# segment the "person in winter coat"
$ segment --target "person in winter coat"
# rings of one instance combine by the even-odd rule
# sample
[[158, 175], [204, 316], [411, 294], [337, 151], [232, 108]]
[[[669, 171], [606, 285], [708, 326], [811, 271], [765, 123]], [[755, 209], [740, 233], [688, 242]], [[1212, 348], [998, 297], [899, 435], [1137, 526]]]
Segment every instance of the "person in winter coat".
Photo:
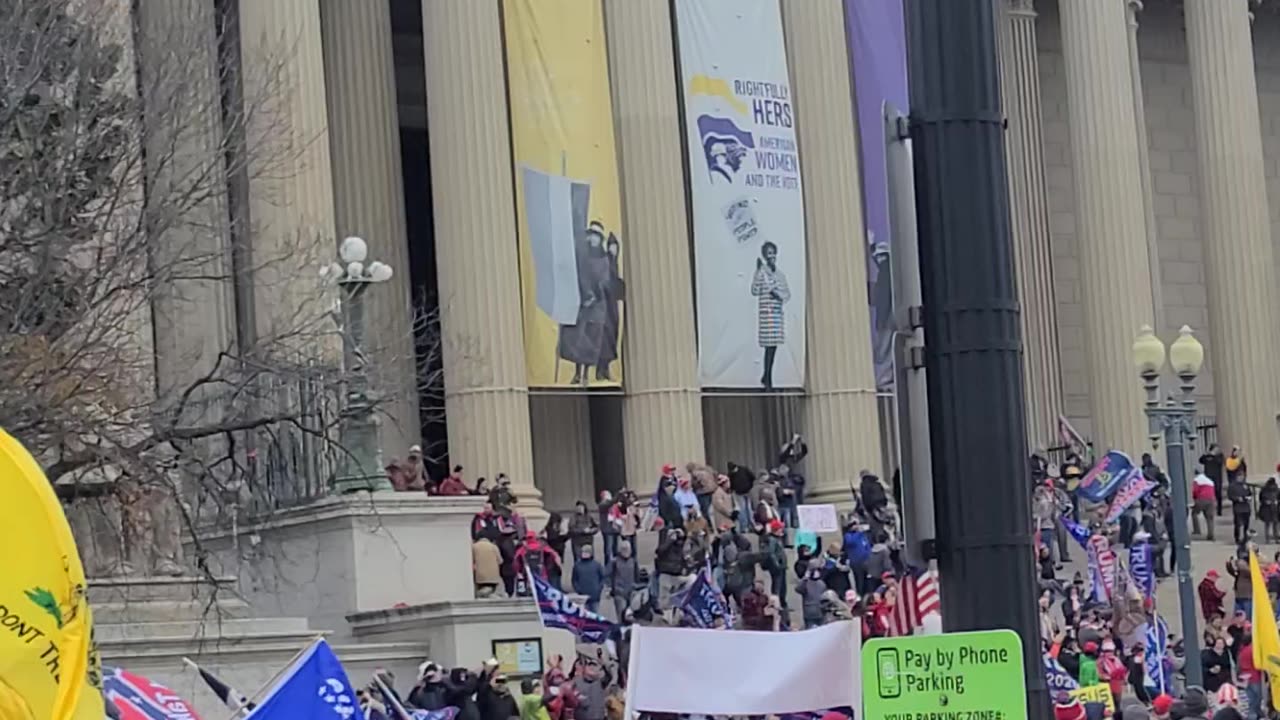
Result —
[[1245, 481], [1243, 474], [1238, 474], [1228, 481], [1228, 498], [1231, 502], [1233, 523], [1233, 539], [1237, 545], [1247, 542], [1252, 511], [1251, 502], [1251, 491]]
[[766, 534], [761, 537], [760, 550], [764, 556], [761, 566], [771, 576], [771, 594], [777, 596], [783, 609], [787, 609], [786, 596], [786, 555], [783, 540], [785, 529], [780, 520], [775, 519], [770, 521]]
[[771, 631], [773, 622], [766, 612], [769, 602], [769, 596], [765, 589], [765, 583], [761, 580], [757, 579], [750, 590], [743, 594], [741, 605], [743, 629], [747, 630], [764, 631]]
[[1078, 682], [1083, 687], [1099, 684], [1100, 680], [1097, 664], [1099, 647], [1095, 641], [1086, 641], [1083, 646], [1082, 653], [1080, 657]]
[[[1265, 543], [1280, 542], [1280, 487], [1277, 483], [1276, 477], [1270, 477], [1265, 483], [1259, 494], [1258, 518], [1264, 525]], [[1277, 472], [1280, 473], [1280, 465], [1277, 465]]]
[[755, 474], [751, 469], [740, 465], [734, 462], [728, 462], [726, 474], [729, 478], [729, 488], [732, 493], [736, 508], [738, 512], [737, 522], [740, 533], [750, 531], [751, 522], [753, 515], [753, 508], [751, 497], [755, 482]]
[[641, 585], [639, 564], [632, 554], [630, 545], [624, 544], [619, 546], [617, 555], [607, 566], [606, 575], [611, 595], [615, 606], [616, 617], [620, 622], [630, 604], [634, 593]]
[[869, 582], [868, 564], [872, 546], [866, 527], [857, 519], [856, 515], [851, 513], [848, 517], [845, 524], [842, 539], [842, 551], [844, 558], [852, 570], [855, 587], [860, 595], [868, 594], [872, 589]]
[[466, 668], [454, 668], [450, 673], [446, 685], [445, 697], [446, 701], [446, 707], [457, 707], [459, 711], [455, 720], [481, 720], [478, 705], [474, 698], [478, 688], [479, 682], [478, 677], [471, 674]]
[[[560, 556], [545, 542], [538, 538], [530, 531], [526, 536], [525, 541], [515, 553], [514, 568], [517, 576], [524, 576], [527, 571], [544, 580], [550, 582], [559, 589], [559, 580], [561, 571]], [[553, 573], [556, 580], [552, 581]]]
[[707, 465], [694, 462], [687, 462], [685, 470], [691, 480], [691, 486], [696, 496], [700, 513], [704, 517], [709, 517], [711, 508], [712, 496], [717, 486], [716, 471]]
[[1215, 508], [1217, 501], [1218, 488], [1214, 481], [1202, 470], [1198, 469], [1197, 473], [1193, 480], [1192, 491], [1193, 506], [1191, 511], [1193, 530], [1194, 535], [1201, 535], [1201, 518], [1205, 523], [1207, 538], [1210, 542], [1214, 540], [1214, 526]]
[[1225, 460], [1222, 449], [1215, 443], [1210, 445], [1206, 453], [1199, 457], [1198, 463], [1203, 469], [1204, 474], [1212, 481], [1215, 489], [1215, 502], [1218, 516], [1222, 514], [1222, 504], [1226, 497], [1225, 492], [1224, 472]]
[[684, 514], [679, 503], [674, 496], [676, 485], [674, 478], [669, 479], [665, 478], [659, 484], [657, 509], [659, 518], [663, 521], [663, 530], [667, 532], [683, 527]]
[[823, 594], [828, 590], [822, 579], [822, 562], [816, 559], [811, 562], [806, 575], [799, 582], [796, 589], [797, 594], [801, 602], [802, 616], [806, 629], [822, 625], [823, 615], [821, 602]]
[[508, 677], [504, 674], [498, 673], [490, 676], [486, 675], [478, 686], [476, 703], [480, 713], [481, 720], [512, 720], [520, 717], [520, 711], [515, 699], [512, 695], [508, 683]]
[[750, 542], [747, 537], [734, 531], [727, 541], [722, 540], [722, 558], [725, 583], [723, 588], [727, 596], [735, 599], [741, 609], [744, 594], [748, 592], [755, 581], [757, 567], [763, 560], [763, 553], [752, 551]]
[[685, 584], [687, 576], [685, 553], [686, 538], [683, 530], [676, 528], [667, 532], [665, 538], [661, 539], [655, 553], [654, 569], [657, 575], [658, 587], [658, 608], [663, 611], [670, 609], [672, 594]]
[[580, 549], [577, 561], [574, 564], [571, 577], [572, 585], [576, 593], [586, 596], [586, 609], [597, 613], [606, 578], [604, 567], [594, 558], [594, 548], [590, 545], [583, 545]]
[[409, 703], [415, 708], [428, 711], [441, 709], [447, 706], [447, 688], [443, 680], [444, 676], [442, 669], [435, 663], [427, 662], [422, 667], [418, 684], [410, 692], [408, 698]]
[[573, 679], [573, 688], [577, 694], [576, 720], [605, 720], [606, 714], [605, 705], [608, 687], [611, 679], [608, 674], [598, 663], [587, 660], [578, 663], [571, 675]]
[[566, 557], [566, 548], [570, 537], [566, 530], [566, 522], [559, 512], [552, 511], [548, 515], [542, 534], [546, 544], [556, 553], [562, 562]]
[[822, 594], [820, 603], [822, 616], [821, 621], [822, 625], [843, 621], [852, 621], [854, 617], [852, 609], [849, 604], [845, 601], [834, 590], [827, 590]]
[[1224, 638], [1218, 637], [1210, 647], [1204, 649], [1201, 653], [1201, 664], [1203, 675], [1205, 692], [1216, 693], [1221, 686], [1231, 681], [1232, 673], [1232, 663]]
[[521, 720], [551, 720], [544, 697], [541, 684], [537, 679], [527, 678], [521, 681], [521, 696], [518, 702]]
[[735, 509], [733, 496], [729, 489], [731, 481], [727, 475], [718, 475], [716, 487], [711, 496], [709, 519], [713, 530], [718, 533], [735, 527]]
[[850, 567], [844, 560], [841, 553], [841, 546], [835, 542], [828, 546], [827, 552], [824, 557], [823, 580], [827, 588], [835, 592], [837, 596], [843, 598], [847, 592], [853, 588], [850, 578]]
[[860, 481], [859, 494], [861, 507], [869, 519], [880, 510], [887, 506], [888, 498], [883, 485], [877, 476], [863, 469], [860, 473]]
[[1240, 447], [1238, 446], [1233, 446], [1223, 465], [1226, 472], [1226, 482], [1229, 488], [1230, 483], [1238, 479], [1244, 481], [1247, 477], [1247, 464]]
[[894, 569], [891, 555], [892, 551], [890, 547], [888, 534], [883, 530], [878, 530], [873, 537], [871, 550], [866, 563], [866, 570], [869, 577], [874, 583], [886, 573], [891, 573]]
[[1203, 617], [1207, 623], [1215, 615], [1223, 614], [1224, 600], [1227, 594], [1215, 585], [1220, 576], [1216, 569], [1210, 568], [1198, 586], [1198, 593]]
[[1251, 617], [1252, 607], [1252, 583], [1249, 565], [1247, 561], [1242, 561], [1236, 558], [1229, 558], [1226, 565], [1227, 572], [1234, 578], [1234, 609], [1245, 613], [1246, 617]]
[[603, 544], [603, 561], [607, 564], [616, 555], [621, 523], [617, 521], [620, 514], [616, 514], [614, 509], [617, 504], [609, 490], [602, 490], [600, 494], [600, 499], [596, 509], [599, 528]]
[[700, 505], [697, 494], [693, 491], [692, 480], [688, 477], [681, 477], [677, 478], [677, 484], [672, 496], [679, 507], [682, 518], [687, 517], [690, 509], [697, 510], [700, 514]]
[[594, 544], [594, 537], [599, 531], [599, 527], [594, 516], [589, 512], [585, 502], [579, 500], [575, 505], [575, 511], [569, 522], [568, 532], [574, 559], [580, 557], [582, 547]]
[[487, 598], [494, 594], [498, 585], [502, 581], [501, 572], [502, 558], [501, 553], [497, 546], [486, 537], [481, 537], [472, 545], [473, 561], [473, 578], [476, 598]]
[[1210, 705], [1208, 695], [1205, 688], [1199, 686], [1191, 685], [1186, 688], [1180, 699], [1174, 701], [1170, 710], [1170, 717], [1175, 720], [1194, 719], [1203, 719], [1208, 717]]

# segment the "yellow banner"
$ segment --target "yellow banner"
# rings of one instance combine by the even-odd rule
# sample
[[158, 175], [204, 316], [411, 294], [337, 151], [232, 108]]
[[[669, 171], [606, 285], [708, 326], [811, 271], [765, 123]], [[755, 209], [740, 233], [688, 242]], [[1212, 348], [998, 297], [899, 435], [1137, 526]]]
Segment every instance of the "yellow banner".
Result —
[[601, 0], [504, 0], [509, 95], [517, 208], [524, 335], [530, 387], [619, 386], [622, 379], [623, 283], [620, 193]]
[[1256, 553], [1251, 552], [1249, 560], [1253, 595], [1252, 616], [1252, 648], [1254, 664], [1256, 668], [1266, 673], [1273, 707], [1280, 707], [1280, 635], [1263, 574]]
[[1079, 688], [1068, 693], [1072, 697], [1079, 699], [1081, 703], [1097, 702], [1106, 704], [1108, 712], [1114, 715], [1115, 709], [1114, 695], [1112, 695], [1109, 684], [1102, 683]]
[[0, 524], [0, 543], [8, 552], [3, 571], [0, 575], [0, 717], [39, 720], [100, 720], [105, 716], [98, 668], [91, 635], [92, 627], [83, 568], [69, 526], [54, 491], [35, 460], [15, 439], [0, 429], [0, 504], [5, 510], [5, 521]]

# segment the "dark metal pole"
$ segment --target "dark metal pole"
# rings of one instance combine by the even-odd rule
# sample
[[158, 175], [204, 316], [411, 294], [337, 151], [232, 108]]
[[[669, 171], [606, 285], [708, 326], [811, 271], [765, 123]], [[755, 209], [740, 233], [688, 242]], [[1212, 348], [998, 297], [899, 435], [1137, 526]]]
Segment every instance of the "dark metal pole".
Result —
[[1186, 438], [1194, 436], [1195, 401], [1193, 395], [1193, 376], [1182, 377], [1182, 404], [1177, 403], [1172, 398], [1164, 408], [1159, 405], [1158, 372], [1150, 371], [1142, 375], [1147, 399], [1145, 410], [1148, 416], [1153, 439], [1163, 433], [1168, 454], [1169, 476], [1172, 487], [1173, 540], [1184, 648], [1184, 656], [1187, 660], [1184, 671], [1188, 685], [1204, 685], [1201, 665], [1197, 660], [1200, 656], [1200, 642], [1197, 613], [1198, 604], [1192, 570], [1190, 536], [1188, 529], [1188, 475], [1186, 471]]
[[948, 631], [1009, 628], [1019, 633], [1023, 644], [1030, 719], [1046, 720], [1052, 715], [1042, 665], [1031, 532], [1020, 320], [1012, 252], [997, 55], [996, 4], [990, 0], [907, 0], [906, 15], [912, 139], [914, 155], [928, 389], [943, 622]]

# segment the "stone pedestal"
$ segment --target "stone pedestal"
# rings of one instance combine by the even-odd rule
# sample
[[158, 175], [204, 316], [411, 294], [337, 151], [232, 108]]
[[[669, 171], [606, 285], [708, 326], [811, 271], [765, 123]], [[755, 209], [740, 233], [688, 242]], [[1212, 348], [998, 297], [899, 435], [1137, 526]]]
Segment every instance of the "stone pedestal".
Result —
[[1208, 293], [1209, 353], [1213, 372], [1219, 443], [1226, 447], [1239, 444], [1255, 470], [1249, 480], [1261, 483], [1277, 450], [1277, 403], [1280, 399], [1280, 380], [1275, 371], [1277, 331], [1271, 318], [1277, 308], [1270, 219], [1248, 3], [1244, 0], [1188, 0], [1184, 5], [1190, 61], [1204, 238], [1204, 258]]

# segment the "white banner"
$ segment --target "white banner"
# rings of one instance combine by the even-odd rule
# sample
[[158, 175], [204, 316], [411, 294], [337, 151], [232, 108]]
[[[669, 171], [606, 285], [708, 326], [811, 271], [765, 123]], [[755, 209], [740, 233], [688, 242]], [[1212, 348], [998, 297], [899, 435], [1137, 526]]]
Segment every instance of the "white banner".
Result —
[[803, 388], [805, 367], [806, 267], [804, 211], [794, 115], [778, 0], [676, 0], [676, 7], [694, 227], [700, 382], [703, 387], [748, 388]]
[[801, 632], [762, 632], [633, 626], [628, 679], [626, 718], [633, 712], [650, 712], [728, 716], [776, 715], [845, 707], [861, 712], [860, 623], [844, 621]]

